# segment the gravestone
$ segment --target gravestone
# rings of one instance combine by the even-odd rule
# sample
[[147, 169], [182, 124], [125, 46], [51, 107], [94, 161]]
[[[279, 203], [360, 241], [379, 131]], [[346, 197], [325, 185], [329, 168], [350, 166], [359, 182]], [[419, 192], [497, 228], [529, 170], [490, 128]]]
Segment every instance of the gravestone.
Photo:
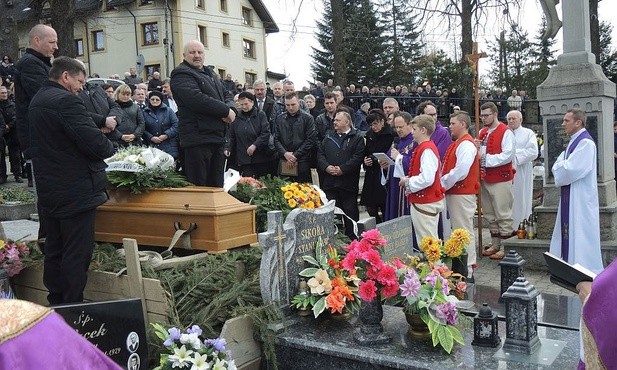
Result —
[[383, 252], [383, 259], [387, 261], [395, 257], [398, 257], [403, 260], [408, 254], [413, 255], [418, 253], [413, 250], [413, 232], [411, 216], [410, 215], [406, 215], [378, 224], [376, 227], [387, 242]]
[[260, 285], [262, 297], [265, 303], [278, 302], [283, 306], [287, 306], [297, 291], [299, 280], [299, 274], [306, 266], [302, 256], [309, 255], [315, 257], [316, 243], [321, 239], [326, 245], [334, 234], [336, 229], [334, 218], [335, 201], [331, 201], [316, 210], [296, 209], [291, 211], [283, 223], [282, 211], [269, 211], [267, 217], [267, 231], [259, 234], [259, 242], [263, 250], [260, 272]]
[[52, 307], [56, 312], [63, 317], [65, 321], [81, 335], [88, 340], [119, 365], [126, 369], [137, 370], [147, 368], [148, 356], [147, 342], [143, 312], [140, 298], [112, 301], [72, 304]]

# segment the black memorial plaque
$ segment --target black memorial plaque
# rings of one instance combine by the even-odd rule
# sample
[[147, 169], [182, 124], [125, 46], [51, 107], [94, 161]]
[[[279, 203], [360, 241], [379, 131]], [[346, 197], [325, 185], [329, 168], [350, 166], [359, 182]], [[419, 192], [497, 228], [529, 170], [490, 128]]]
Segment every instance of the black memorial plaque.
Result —
[[115, 362], [125, 369], [136, 370], [147, 368], [148, 353], [145, 326], [142, 307], [140, 298], [113, 301], [85, 303], [57, 306], [52, 307], [65, 321], [81, 335], [92, 343]]
[[[551, 169], [559, 155], [565, 150], [570, 140], [570, 139], [566, 134], [562, 126], [562, 119], [546, 119], [547, 133], [547, 148], [545, 145], [547, 165], [549, 172], [549, 178], [551, 183], [554, 183], [554, 178]], [[597, 116], [587, 116], [585, 127], [590, 134], [597, 146], [598, 140], [598, 120]], [[598, 166], [599, 164], [599, 157], [598, 159]]]

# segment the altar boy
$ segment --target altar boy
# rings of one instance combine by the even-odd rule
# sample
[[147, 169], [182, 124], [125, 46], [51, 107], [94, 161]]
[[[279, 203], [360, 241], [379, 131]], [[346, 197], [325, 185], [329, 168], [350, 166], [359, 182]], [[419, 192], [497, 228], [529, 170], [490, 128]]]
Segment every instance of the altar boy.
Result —
[[418, 115], [412, 121], [412, 133], [414, 140], [418, 145], [414, 150], [410, 165], [409, 175], [400, 179], [399, 185], [405, 189], [410, 207], [410, 212], [416, 238], [420, 243], [422, 238], [428, 236], [437, 237], [438, 229], [439, 214], [445, 207], [444, 195], [445, 191], [440, 182], [441, 168], [437, 146], [429, 139], [435, 128], [435, 123], [430, 115]]

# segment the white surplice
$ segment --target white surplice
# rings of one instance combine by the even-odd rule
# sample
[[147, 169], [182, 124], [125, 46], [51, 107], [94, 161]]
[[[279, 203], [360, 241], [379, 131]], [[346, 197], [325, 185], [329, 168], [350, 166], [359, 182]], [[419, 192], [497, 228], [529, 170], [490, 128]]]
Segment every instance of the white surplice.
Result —
[[[598, 273], [603, 270], [600, 242], [599, 211], [599, 206], [597, 184], [597, 152], [595, 143], [588, 139], [582, 139], [572, 153], [566, 158], [565, 154], [567, 150], [561, 153], [552, 167], [552, 171], [555, 181], [555, 185], [559, 187], [570, 184], [570, 200], [568, 229], [569, 241], [569, 256], [567, 262], [571, 264], [577, 263], [594, 272]], [[550, 245], [550, 252], [555, 255], [562, 256], [561, 249], [561, 203], [558, 209], [555, 226]], [[571, 137], [568, 149], [572, 143], [585, 129], [581, 129]]]
[[513, 180], [512, 191], [514, 201], [512, 211], [513, 229], [517, 230], [520, 222], [531, 214], [532, 210], [533, 184], [533, 161], [537, 158], [538, 154], [537, 138], [534, 132], [530, 129], [521, 126], [513, 131], [515, 139], [515, 157], [512, 163], [516, 172]]

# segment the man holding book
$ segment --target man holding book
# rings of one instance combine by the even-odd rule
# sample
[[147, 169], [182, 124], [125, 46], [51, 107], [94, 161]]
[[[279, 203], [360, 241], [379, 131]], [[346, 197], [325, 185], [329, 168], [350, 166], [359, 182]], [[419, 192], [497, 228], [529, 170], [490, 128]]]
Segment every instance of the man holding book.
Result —
[[[570, 141], [565, 151], [560, 154], [552, 167], [555, 185], [561, 187], [561, 193], [560, 202], [550, 246], [550, 252], [571, 264], [577, 263], [581, 265], [595, 273], [599, 273], [603, 268], [600, 245], [599, 206], [597, 184], [597, 153], [596, 146], [590, 134], [585, 128], [586, 117], [584, 112], [579, 109], [569, 109], [564, 117], [562, 124], [566, 134], [570, 137]], [[585, 222], [575, 222], [575, 217], [579, 220], [585, 220]]]

